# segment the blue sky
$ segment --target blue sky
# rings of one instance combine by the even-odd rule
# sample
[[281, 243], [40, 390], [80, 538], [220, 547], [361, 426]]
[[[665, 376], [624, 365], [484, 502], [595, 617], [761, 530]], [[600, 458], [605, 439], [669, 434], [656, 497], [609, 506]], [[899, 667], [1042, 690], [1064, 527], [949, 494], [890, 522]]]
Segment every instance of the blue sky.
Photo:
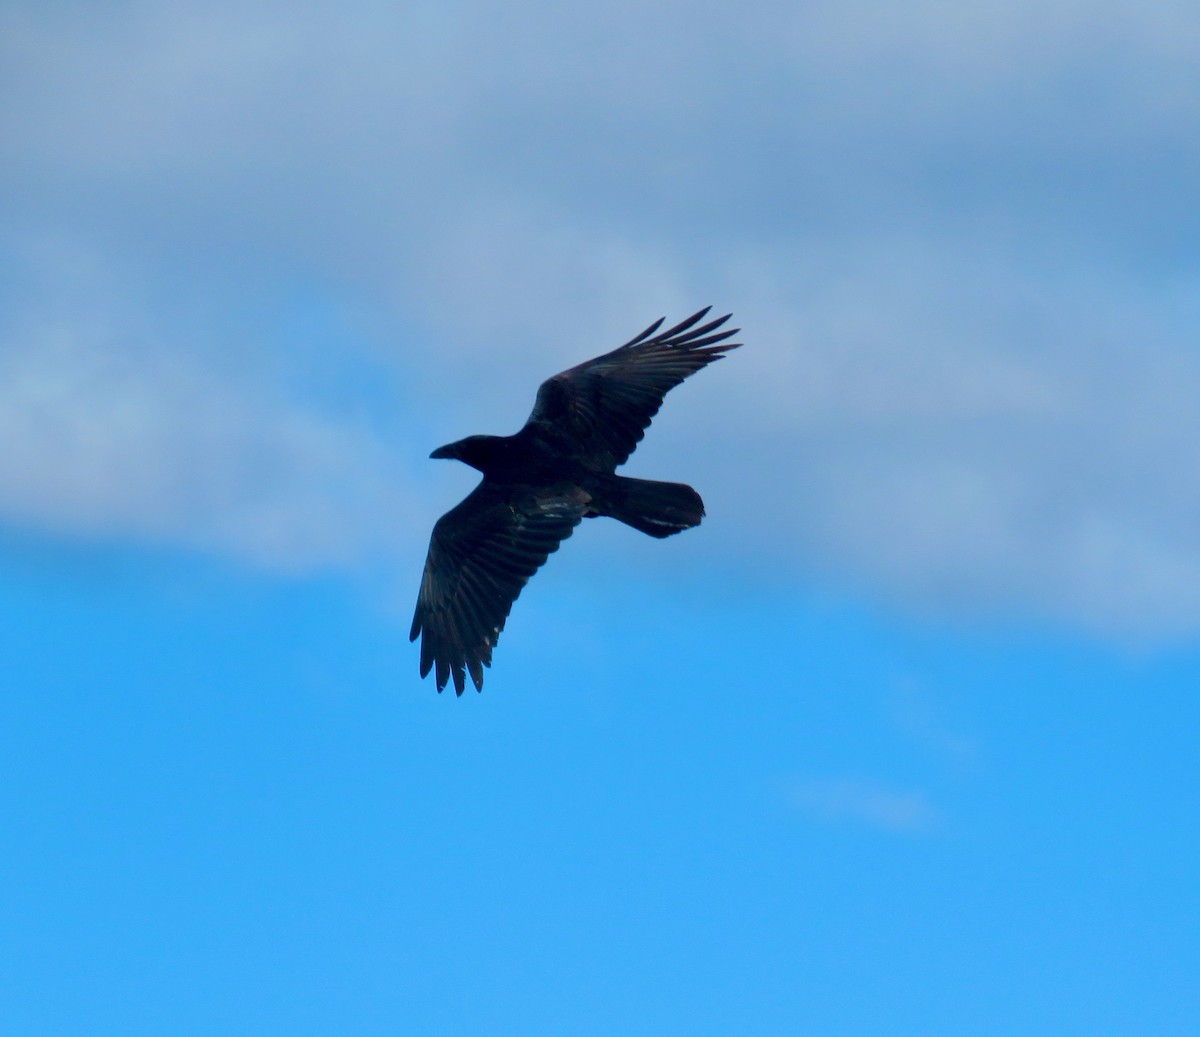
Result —
[[[1194, 1034], [1200, 1026], [1196, 727], [1200, 721], [1200, 293], [1198, 16], [1183, 3], [637, 4], [330, 4], [8, 4], [0, 14], [0, 212], [0, 643], [7, 676], [0, 704], [0, 1004], [21, 1034], [664, 1034]], [[468, 469], [426, 460], [430, 449], [470, 432], [515, 430], [548, 375], [708, 303], [733, 312], [746, 347], [674, 393], [626, 471], [694, 483], [710, 512], [700, 529], [660, 543], [611, 523], [588, 523], [532, 582], [514, 611], [483, 694], [455, 699], [418, 680], [407, 629], [430, 524], [473, 485]]]

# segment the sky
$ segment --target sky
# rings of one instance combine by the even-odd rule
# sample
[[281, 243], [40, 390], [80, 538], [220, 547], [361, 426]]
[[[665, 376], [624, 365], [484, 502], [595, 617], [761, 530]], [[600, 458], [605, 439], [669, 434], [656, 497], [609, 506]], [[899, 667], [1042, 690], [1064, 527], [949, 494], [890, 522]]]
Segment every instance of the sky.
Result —
[[[627, 3], [104, 4], [10, 1], [0, 15], [0, 507], [0, 1013], [19, 1034], [198, 1034], [1190, 1035], [1200, 1031], [1200, 770], [1194, 749], [1200, 681], [1200, 136], [1200, 14], [1176, 1]], [[708, 304], [734, 315], [744, 347], [673, 392], [625, 472], [696, 485], [709, 511], [702, 527], [660, 542], [608, 521], [582, 527], [521, 595], [480, 694], [437, 695], [406, 636], [431, 523], [471, 489], [476, 473], [427, 454], [466, 433], [515, 431], [545, 377]]]

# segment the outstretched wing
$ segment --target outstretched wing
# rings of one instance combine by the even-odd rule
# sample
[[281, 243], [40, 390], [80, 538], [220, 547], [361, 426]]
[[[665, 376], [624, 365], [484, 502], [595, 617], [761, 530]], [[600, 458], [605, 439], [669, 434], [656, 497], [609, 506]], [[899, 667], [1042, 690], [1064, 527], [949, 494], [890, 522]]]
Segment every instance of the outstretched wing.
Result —
[[664, 319], [660, 319], [628, 343], [609, 353], [562, 372], [541, 384], [528, 424], [540, 425], [551, 440], [569, 439], [573, 452], [581, 452], [599, 463], [621, 465], [629, 458], [660, 406], [666, 393], [692, 374], [741, 344], [725, 342], [739, 329], [719, 330], [729, 319], [730, 314], [700, 325], [710, 308], [705, 308], [669, 330], [656, 334]]
[[486, 480], [437, 522], [433, 530], [409, 639], [422, 635], [420, 669], [422, 679], [435, 667], [437, 691], [441, 692], [452, 676], [458, 696], [464, 692], [466, 670], [479, 691], [483, 685], [482, 667], [491, 665], [492, 652], [516, 598], [532, 575], [573, 531], [587, 509], [589, 498], [580, 488], [535, 490], [515, 501]]

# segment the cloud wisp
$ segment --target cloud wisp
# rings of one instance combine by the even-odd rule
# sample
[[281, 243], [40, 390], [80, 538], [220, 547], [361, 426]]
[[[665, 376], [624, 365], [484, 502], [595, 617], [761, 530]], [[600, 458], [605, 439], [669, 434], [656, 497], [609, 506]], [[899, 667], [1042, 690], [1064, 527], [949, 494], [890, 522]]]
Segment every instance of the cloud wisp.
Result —
[[844, 777], [812, 780], [795, 784], [791, 790], [791, 801], [805, 815], [824, 822], [847, 822], [893, 833], [914, 834], [927, 832], [937, 824], [940, 817], [923, 792], [896, 789], [863, 779]]

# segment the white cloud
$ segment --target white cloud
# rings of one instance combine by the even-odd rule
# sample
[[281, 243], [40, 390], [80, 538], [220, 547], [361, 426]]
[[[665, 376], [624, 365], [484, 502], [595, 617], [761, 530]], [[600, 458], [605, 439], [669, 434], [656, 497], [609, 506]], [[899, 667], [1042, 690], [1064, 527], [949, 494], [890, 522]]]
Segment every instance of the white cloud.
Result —
[[[795, 417], [758, 430], [791, 437], [790, 455], [797, 478], [776, 530], [831, 570], [941, 611], [1027, 611], [1082, 620], [1097, 628], [1150, 632], [1194, 630], [1200, 618], [1200, 540], [1200, 471], [1193, 462], [1200, 437], [1200, 414], [1189, 401], [1200, 387], [1200, 366], [1187, 344], [1190, 319], [1171, 290], [1131, 286], [1098, 271], [1084, 284], [1068, 284], [1035, 267], [1023, 279], [962, 249], [926, 265], [915, 242], [906, 266], [859, 262], [852, 292], [814, 277], [803, 290], [813, 294], [773, 315], [758, 357], [739, 356], [740, 370], [757, 363], [763, 385], [772, 369], [790, 370], [792, 377], [776, 380], [770, 413], [785, 414], [790, 397]], [[741, 377], [732, 363], [723, 377]]]
[[66, 282], [40, 295], [3, 329], [0, 351], [0, 514], [7, 522], [73, 537], [144, 541], [227, 553], [262, 566], [286, 569], [352, 564], [407, 526], [400, 496], [401, 473], [387, 475], [387, 451], [370, 433], [260, 384], [230, 363], [220, 364], [195, 344], [195, 329], [155, 325], [114, 298], [115, 284], [54, 249], [51, 258]]

